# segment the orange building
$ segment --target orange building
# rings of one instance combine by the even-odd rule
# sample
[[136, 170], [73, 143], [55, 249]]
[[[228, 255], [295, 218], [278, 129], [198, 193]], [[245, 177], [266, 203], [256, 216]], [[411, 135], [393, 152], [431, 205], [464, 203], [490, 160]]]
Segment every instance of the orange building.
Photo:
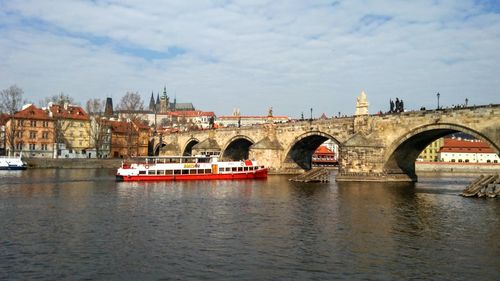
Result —
[[13, 115], [8, 117], [5, 127], [6, 155], [17, 156], [21, 155], [27, 157], [52, 157], [53, 153], [54, 135], [54, 123], [48, 112], [31, 104], [28, 104], [23, 107], [21, 111], [17, 112]]
[[325, 146], [321, 145], [315, 151], [312, 157], [312, 164], [315, 166], [337, 166], [338, 162], [335, 156], [335, 153], [329, 149]]
[[148, 156], [148, 148], [150, 133], [150, 127], [137, 121], [128, 122], [126, 121], [109, 121], [111, 128], [111, 156], [115, 158], [120, 158], [140, 156]]

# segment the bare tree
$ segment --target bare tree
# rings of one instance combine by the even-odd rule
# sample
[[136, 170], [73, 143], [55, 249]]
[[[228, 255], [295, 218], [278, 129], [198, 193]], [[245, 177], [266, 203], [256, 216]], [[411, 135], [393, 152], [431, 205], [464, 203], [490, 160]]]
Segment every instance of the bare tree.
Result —
[[144, 109], [144, 105], [141, 96], [136, 92], [127, 92], [125, 96], [123, 96], [119, 103], [118, 107], [121, 112], [125, 117], [127, 122], [127, 152], [130, 156], [133, 149], [137, 152], [139, 144], [138, 137], [138, 129], [135, 128], [134, 122], [138, 121], [139, 117], [142, 113], [140, 112]]
[[70, 104], [75, 104], [74, 98], [62, 92], [61, 93], [48, 97], [47, 97], [39, 102], [40, 107], [44, 107], [48, 105], [51, 102], [57, 104], [64, 105], [65, 103]]
[[87, 101], [86, 108], [87, 111], [90, 116], [90, 123], [89, 130], [88, 134], [90, 138], [90, 142], [96, 150], [96, 156], [101, 159], [103, 150], [109, 150], [111, 142], [108, 120], [104, 116], [105, 101], [98, 99], [91, 99]]
[[72, 149], [70, 141], [66, 138], [68, 129], [72, 126], [72, 121], [66, 117], [67, 106], [74, 101], [73, 98], [61, 92], [60, 94], [49, 97], [44, 100], [45, 106], [52, 102], [52, 106], [48, 108], [54, 121], [54, 139], [56, 146], [57, 153], [56, 154], [56, 159], [60, 153], [60, 145], [64, 143], [66, 146], [66, 148]]
[[15, 142], [16, 136], [21, 132], [23, 128], [20, 124], [20, 120], [15, 120], [14, 115], [21, 107], [24, 102], [23, 97], [24, 91], [16, 85], [13, 85], [8, 88], [1, 91], [0, 94], [0, 113], [4, 113], [9, 115], [10, 122], [8, 127], [6, 126], [4, 135], [5, 139], [5, 146], [9, 148], [9, 155], [12, 156], [15, 149]]
[[127, 92], [121, 99], [118, 108], [124, 116], [132, 121], [136, 120], [139, 116], [144, 108], [144, 104], [141, 97], [138, 93], [139, 92]]

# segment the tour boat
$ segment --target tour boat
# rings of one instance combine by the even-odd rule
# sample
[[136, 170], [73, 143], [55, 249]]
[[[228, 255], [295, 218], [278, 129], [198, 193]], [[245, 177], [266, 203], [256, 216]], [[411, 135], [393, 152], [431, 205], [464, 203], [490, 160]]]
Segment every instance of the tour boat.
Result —
[[0, 157], [0, 170], [26, 170], [27, 166], [26, 162], [22, 161], [21, 157]]
[[268, 169], [263, 166], [259, 166], [255, 160], [233, 161], [219, 161], [218, 157], [210, 156], [178, 156], [174, 157], [163, 157], [145, 158], [139, 159], [133, 163], [123, 162], [121, 167], [117, 170], [116, 177], [116, 181], [168, 181], [191, 180], [227, 180], [250, 179], [260, 179], [267, 178]]

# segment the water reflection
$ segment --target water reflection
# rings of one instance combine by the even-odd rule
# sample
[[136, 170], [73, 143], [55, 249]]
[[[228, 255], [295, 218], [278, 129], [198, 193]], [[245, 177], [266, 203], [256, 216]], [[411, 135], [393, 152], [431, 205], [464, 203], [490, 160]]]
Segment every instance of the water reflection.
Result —
[[497, 242], [500, 209], [496, 201], [465, 199], [457, 195], [468, 179], [446, 178], [421, 178], [419, 183], [340, 183], [306, 184], [289, 182], [287, 176], [272, 176], [264, 181], [143, 182], [137, 183], [115, 182], [112, 170], [47, 170], [28, 170], [21, 174], [0, 174], [0, 246], [0, 279], [109, 279], [132, 280], [171, 278], [176, 279], [318, 280], [353, 279], [494, 279], [497, 275], [495, 258], [498, 254]]

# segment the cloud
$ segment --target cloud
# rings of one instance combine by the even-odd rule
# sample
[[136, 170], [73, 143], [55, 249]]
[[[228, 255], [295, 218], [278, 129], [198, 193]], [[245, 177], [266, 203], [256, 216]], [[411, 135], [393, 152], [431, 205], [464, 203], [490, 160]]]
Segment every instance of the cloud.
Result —
[[111, 96], [117, 100], [128, 91], [139, 91], [147, 101], [152, 91], [158, 93], [166, 83], [170, 96], [176, 96], [179, 102], [193, 102], [197, 108], [214, 111], [218, 114], [229, 114], [234, 107], [240, 107], [242, 114], [265, 114], [270, 105], [276, 113], [296, 117], [312, 108], [316, 114], [353, 113], [357, 95], [364, 89], [371, 104], [370, 111], [387, 110], [389, 98], [403, 98], [407, 107], [417, 109], [421, 106], [433, 107], [439, 90], [443, 104], [458, 104], [468, 97], [471, 104], [499, 103], [500, 81], [494, 75], [500, 72], [500, 18], [498, 6], [494, 1], [426, 1], [405, 2], [397, 1], [318, 1], [311, 3], [302, 1], [150, 1], [4, 1], [0, 3], [0, 89], [16, 84], [23, 88], [28, 99], [35, 101], [62, 91], [83, 103], [90, 98]]

